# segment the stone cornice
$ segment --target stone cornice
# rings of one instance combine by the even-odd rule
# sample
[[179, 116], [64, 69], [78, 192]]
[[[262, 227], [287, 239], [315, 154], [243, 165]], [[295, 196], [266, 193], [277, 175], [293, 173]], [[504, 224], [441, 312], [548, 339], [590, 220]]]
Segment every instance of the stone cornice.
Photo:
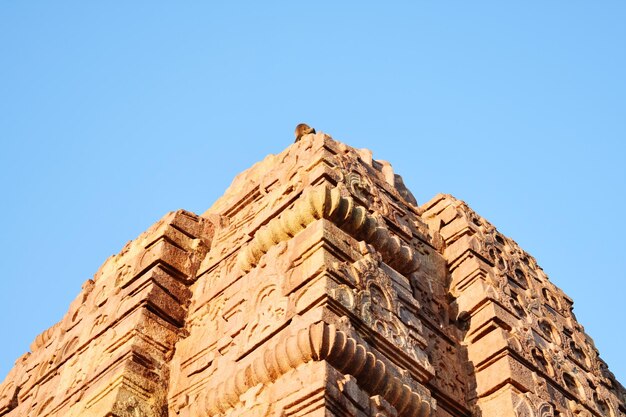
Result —
[[352, 198], [342, 196], [338, 187], [330, 189], [325, 186], [321, 186], [308, 192], [298, 199], [292, 208], [288, 209], [282, 213], [256, 232], [253, 239], [240, 252], [237, 263], [242, 271], [247, 272], [256, 266], [261, 257], [273, 246], [281, 242], [288, 240], [304, 229], [312, 222], [323, 218], [331, 221], [344, 231], [358, 239], [363, 240], [370, 244], [381, 253], [386, 263], [403, 274], [409, 274], [416, 271], [419, 267], [419, 260], [413, 249], [391, 232], [362, 206], [355, 203]]
[[215, 387], [208, 389], [204, 401], [203, 411], [210, 415], [222, 414], [240, 403], [239, 396], [258, 384], [270, 384], [286, 373], [302, 364], [314, 361], [327, 361], [342, 373], [354, 376], [359, 386], [372, 396], [380, 395], [397, 410], [399, 417], [428, 417], [431, 413], [430, 404], [408, 386], [366, 347], [333, 326], [320, 322], [302, 329], [275, 344], [264, 348], [251, 363], [237, 366], [231, 377]]

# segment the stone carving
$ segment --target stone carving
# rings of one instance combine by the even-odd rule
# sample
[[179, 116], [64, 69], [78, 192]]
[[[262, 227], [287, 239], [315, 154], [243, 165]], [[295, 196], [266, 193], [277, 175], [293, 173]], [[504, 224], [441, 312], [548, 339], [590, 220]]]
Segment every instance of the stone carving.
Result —
[[275, 327], [284, 320], [287, 312], [288, 304], [288, 299], [284, 297], [279, 297], [279, 287], [274, 283], [263, 283], [253, 299], [252, 310], [254, 313], [252, 320], [247, 324], [243, 331], [246, 346], [253, 345], [257, 343], [266, 336], [268, 331]]
[[[581, 326], [577, 324], [571, 312], [572, 303], [560, 290], [550, 283], [533, 258], [524, 252], [511, 240], [503, 236], [492, 226], [461, 202], [443, 194], [424, 206], [424, 218], [445, 240], [446, 248], [444, 253], [449, 263], [453, 282], [451, 287], [458, 309], [464, 313], [460, 317], [470, 325], [465, 340], [479, 381], [477, 402], [486, 410], [505, 397], [492, 394], [495, 390], [533, 390], [547, 403], [560, 404], [559, 413], [566, 413], [568, 400], [577, 405], [576, 414], [585, 414], [587, 409], [602, 408], [590, 400], [590, 394], [593, 390], [589, 378], [582, 377], [598, 357]], [[508, 387], [498, 378], [481, 378], [481, 374], [490, 375], [504, 363], [520, 371], [510, 376]], [[522, 398], [514, 404], [511, 411], [518, 415], [534, 415], [539, 411]], [[540, 375], [541, 385], [532, 384], [530, 374]], [[544, 405], [540, 412], [546, 415], [555, 415], [548, 405]], [[495, 355], [502, 346], [506, 348], [496, 361], [491, 355]], [[594, 371], [594, 377], [600, 379], [602, 372]], [[620, 386], [613, 395], [623, 390]]]
[[518, 399], [517, 403], [514, 407], [515, 417], [535, 417], [535, 414], [532, 409], [532, 406], [527, 398], [521, 395]]
[[293, 208], [286, 211], [256, 233], [254, 239], [239, 255], [239, 265], [241, 269], [247, 272], [257, 263], [259, 258], [273, 246], [292, 237], [313, 221], [325, 218], [330, 220], [349, 233], [361, 238], [375, 247], [380, 251], [386, 261], [401, 272], [408, 274], [415, 271], [419, 266], [419, 261], [413, 250], [385, 227], [377, 221], [375, 217], [368, 213], [366, 208], [355, 204], [353, 199], [349, 197], [342, 197], [339, 189], [318, 188], [297, 201]]
[[232, 376], [215, 387], [208, 389], [203, 407], [209, 415], [224, 413], [227, 409], [238, 404], [240, 395], [257, 384], [266, 384], [276, 379], [290, 370], [310, 361], [326, 360], [345, 374], [353, 375], [364, 389], [372, 395], [380, 395], [394, 407], [400, 416], [426, 417], [430, 415], [430, 406], [418, 393], [414, 392], [368, 349], [343, 333], [324, 323], [319, 323], [308, 328], [302, 329], [292, 336], [288, 337], [274, 346], [268, 347], [251, 363], [234, 371]]
[[400, 301], [413, 299], [408, 293], [401, 296], [402, 291], [401, 287], [393, 284], [391, 277], [384, 273], [375, 259], [369, 255], [352, 265], [352, 273], [358, 283], [358, 289], [355, 302], [352, 300], [353, 310], [368, 326], [379, 334], [385, 339], [395, 345], [427, 369], [431, 369], [424, 351], [426, 342], [422, 335], [422, 325], [415, 315]]
[[516, 417], [554, 417], [553, 407], [546, 402], [541, 402], [541, 400], [535, 396], [527, 393], [527, 394], [514, 396], [514, 405], [513, 407]]
[[[140, 409], [153, 410], [162, 407], [163, 399], [158, 384], [167, 383], [168, 374], [166, 361], [182, 322], [182, 306], [191, 295], [185, 288], [184, 282], [192, 281], [200, 259], [207, 253], [211, 230], [203, 219], [184, 211], [179, 211], [168, 215], [136, 240], [130, 243], [115, 257], [109, 258], [95, 275], [93, 280], [88, 280], [64, 319], [39, 335], [31, 345], [32, 352], [24, 361], [20, 376], [15, 376], [7, 387], [0, 387], [6, 407], [0, 410], [0, 415], [80, 415], [96, 411], [101, 407], [115, 407], [115, 397], [125, 391], [130, 384], [143, 385], [143, 398], [135, 398]], [[120, 369], [127, 369], [122, 378], [119, 374]]]

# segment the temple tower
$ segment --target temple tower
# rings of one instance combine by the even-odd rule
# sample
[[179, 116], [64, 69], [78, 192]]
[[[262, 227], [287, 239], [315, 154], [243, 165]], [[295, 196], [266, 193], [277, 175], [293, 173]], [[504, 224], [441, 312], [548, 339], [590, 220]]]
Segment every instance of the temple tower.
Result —
[[550, 282], [534, 259], [459, 200], [443, 194], [420, 206], [387, 161], [376, 161], [368, 150], [356, 150], [319, 133], [309, 134], [278, 155], [271, 155], [236, 177], [226, 194], [201, 216], [182, 210], [169, 214], [111, 258], [85, 284], [63, 320], [37, 337], [28, 353], [19, 358], [0, 388], [0, 416], [188, 417], [221, 416], [494, 417], [498, 416], [575, 417], [626, 417], [626, 395], [571, 312], [573, 301]]

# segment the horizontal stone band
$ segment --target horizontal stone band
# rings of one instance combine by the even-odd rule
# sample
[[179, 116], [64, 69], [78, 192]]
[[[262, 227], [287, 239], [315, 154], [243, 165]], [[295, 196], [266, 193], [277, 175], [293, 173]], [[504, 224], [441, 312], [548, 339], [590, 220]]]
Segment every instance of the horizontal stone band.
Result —
[[307, 327], [271, 346], [267, 347], [249, 364], [236, 368], [232, 376], [216, 387], [208, 389], [205, 397], [204, 410], [209, 415], [221, 414], [238, 404], [240, 395], [258, 384], [267, 384], [276, 380], [282, 375], [304, 363], [326, 360], [342, 373], [354, 376], [359, 386], [371, 395], [380, 395], [397, 410], [399, 417], [428, 417], [431, 411], [430, 404], [387, 369], [386, 365], [364, 346], [331, 325], [321, 322]]
[[341, 196], [340, 191], [337, 187], [330, 189], [324, 186], [316, 188], [303, 196], [289, 209], [257, 231], [250, 243], [241, 250], [238, 256], [238, 266], [246, 273], [256, 266], [261, 257], [273, 246], [281, 242], [288, 240], [304, 229], [312, 222], [323, 218], [331, 221], [347, 233], [374, 246], [381, 254], [386, 263], [401, 273], [409, 274], [419, 269], [419, 260], [411, 247], [403, 243], [400, 238], [394, 235], [362, 206], [356, 204], [352, 198]]

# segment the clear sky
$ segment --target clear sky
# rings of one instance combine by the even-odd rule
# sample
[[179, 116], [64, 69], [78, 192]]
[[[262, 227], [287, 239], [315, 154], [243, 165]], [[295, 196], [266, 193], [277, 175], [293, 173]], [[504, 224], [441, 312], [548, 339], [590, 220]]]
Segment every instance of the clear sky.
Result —
[[375, 158], [389, 160], [422, 204], [441, 191], [465, 201], [534, 256], [553, 281], [575, 300], [575, 313], [618, 378], [626, 384], [625, 274], [626, 198], [626, 1], [546, 1], [318, 2], [314, 8], [291, 2], [180, 2], [77, 2], [5, 1], [0, 4], [0, 175], [2, 198], [0, 206], [0, 379], [39, 333], [62, 318], [84, 281], [94, 274], [103, 261], [169, 211], [182, 208], [201, 214], [225, 190], [235, 175], [270, 153], [278, 153], [293, 141], [293, 126], [303, 121], [354, 147], [372, 149]]

